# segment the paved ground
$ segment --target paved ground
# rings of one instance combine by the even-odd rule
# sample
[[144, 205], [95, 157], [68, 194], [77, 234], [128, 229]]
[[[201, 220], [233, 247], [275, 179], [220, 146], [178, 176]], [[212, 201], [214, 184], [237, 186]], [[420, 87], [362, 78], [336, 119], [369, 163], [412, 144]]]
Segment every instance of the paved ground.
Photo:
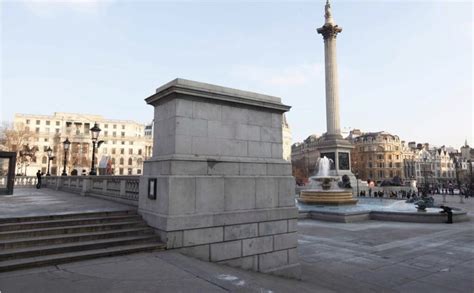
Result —
[[[302, 281], [292, 280], [241, 270], [188, 258], [172, 251], [140, 254], [105, 258], [62, 265], [0, 274], [0, 289], [1, 293], [21, 292], [198, 292], [373, 292], [474, 292], [474, 199], [467, 199], [464, 204], [459, 204], [459, 197], [447, 197], [448, 205], [462, 207], [469, 211], [471, 222], [449, 224], [425, 224], [370, 221], [355, 223], [333, 223], [311, 220], [299, 221], [299, 250], [303, 273]], [[442, 200], [441, 196], [436, 196], [437, 202]]]
[[30, 188], [16, 188], [13, 195], [0, 195], [0, 218], [21, 217], [39, 216], [51, 214], [51, 213], [58, 214], [81, 213], [107, 211], [114, 211], [129, 210], [134, 208], [128, 206], [109, 201], [91, 197], [85, 197], [74, 194], [43, 188], [42, 189]]

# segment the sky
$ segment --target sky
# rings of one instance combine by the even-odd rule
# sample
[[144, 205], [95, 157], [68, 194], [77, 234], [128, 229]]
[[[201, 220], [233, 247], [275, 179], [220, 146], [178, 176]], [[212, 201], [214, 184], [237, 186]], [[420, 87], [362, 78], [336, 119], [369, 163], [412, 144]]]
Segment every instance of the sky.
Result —
[[[153, 108], [143, 101], [161, 85], [178, 77], [281, 97], [284, 104], [293, 106], [287, 116], [295, 143], [313, 134], [320, 135], [326, 131], [323, 39], [315, 30], [324, 23], [324, 1], [138, 1], [100, 0], [43, 1], [1, 0], [0, 5], [0, 121], [12, 121], [14, 113], [42, 114], [48, 115], [58, 112], [98, 114], [111, 119], [125, 119], [148, 123], [153, 119]], [[364, 132], [385, 131], [399, 136], [401, 140], [460, 147], [466, 139], [473, 146], [473, 13], [473, 4], [469, 1], [335, 1], [331, 3], [334, 19], [344, 30], [337, 36], [337, 58], [339, 74], [341, 127], [360, 129]]]

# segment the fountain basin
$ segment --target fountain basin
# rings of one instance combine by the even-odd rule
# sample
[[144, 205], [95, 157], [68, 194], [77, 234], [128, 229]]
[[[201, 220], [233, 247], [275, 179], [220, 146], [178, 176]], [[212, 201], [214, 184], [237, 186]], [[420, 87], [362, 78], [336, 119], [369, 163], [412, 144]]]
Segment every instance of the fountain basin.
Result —
[[[446, 223], [447, 219], [447, 214], [440, 213], [441, 209], [436, 207], [431, 208], [427, 208], [425, 212], [418, 212], [415, 205], [411, 203], [407, 203], [403, 200], [382, 199], [374, 198], [359, 198], [359, 203], [356, 205], [349, 205], [339, 206], [307, 204], [298, 200], [296, 204], [299, 211], [299, 219], [307, 218], [326, 221], [347, 223], [370, 220], [408, 222], [423, 223]], [[453, 208], [453, 223], [469, 221], [467, 212], [459, 209]]]
[[302, 191], [298, 200], [299, 201], [306, 204], [325, 205], [352, 205], [356, 204], [358, 200], [353, 198], [351, 190], [347, 191], [348, 190], [328, 190], [311, 189]]

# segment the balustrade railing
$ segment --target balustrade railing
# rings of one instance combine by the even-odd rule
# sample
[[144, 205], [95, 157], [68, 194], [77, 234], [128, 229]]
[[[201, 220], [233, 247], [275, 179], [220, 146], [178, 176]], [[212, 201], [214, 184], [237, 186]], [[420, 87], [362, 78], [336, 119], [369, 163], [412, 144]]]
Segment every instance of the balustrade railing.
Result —
[[[37, 182], [37, 177], [35, 176], [15, 176], [14, 185], [16, 187], [35, 187]], [[0, 176], [0, 187], [6, 187], [7, 181], [7, 176]]]
[[140, 176], [60, 176], [50, 176], [46, 177], [43, 177], [43, 183], [45, 187], [79, 193], [83, 195], [97, 195], [106, 198], [115, 199], [136, 205], [138, 204], [139, 182]]

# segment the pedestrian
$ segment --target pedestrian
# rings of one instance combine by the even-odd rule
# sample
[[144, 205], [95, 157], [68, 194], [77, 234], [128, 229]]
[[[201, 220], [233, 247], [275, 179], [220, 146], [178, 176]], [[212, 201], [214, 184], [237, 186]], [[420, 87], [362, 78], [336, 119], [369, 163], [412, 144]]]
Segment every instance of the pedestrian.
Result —
[[448, 218], [446, 223], [451, 224], [453, 223], [453, 220], [452, 215], [453, 217], [452, 209], [450, 207], [441, 205], [440, 208], [443, 210], [439, 212], [442, 213], [446, 213]]
[[43, 175], [39, 169], [36, 174], [37, 177], [37, 181], [36, 188], [39, 189], [41, 188], [41, 184], [42, 176]]

